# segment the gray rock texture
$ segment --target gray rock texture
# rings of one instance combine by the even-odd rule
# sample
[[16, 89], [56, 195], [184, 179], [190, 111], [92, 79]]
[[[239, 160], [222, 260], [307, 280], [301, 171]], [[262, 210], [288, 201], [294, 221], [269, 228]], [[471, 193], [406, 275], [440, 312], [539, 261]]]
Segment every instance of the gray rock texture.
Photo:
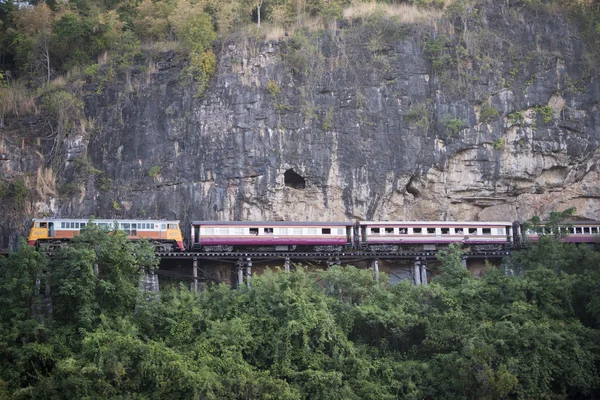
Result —
[[[156, 218], [236, 220], [522, 220], [575, 206], [579, 217], [600, 220], [600, 107], [598, 74], [585, 67], [587, 49], [576, 28], [557, 16], [517, 14], [499, 6], [482, 11], [466, 33], [460, 20], [442, 20], [430, 25], [406, 25], [382, 18], [351, 22], [334, 32], [295, 34], [270, 42], [250, 38], [232, 39], [219, 44], [217, 71], [204, 96], [196, 97], [195, 83], [183, 84], [180, 75], [184, 62], [174, 52], [148, 53], [144, 68], [133, 69], [126, 76], [103, 84], [102, 73], [77, 87], [84, 97], [86, 129], [75, 127], [58, 140], [44, 114], [6, 118], [0, 154], [0, 175], [4, 180], [24, 175], [32, 191], [31, 200], [16, 220], [6, 211], [0, 238], [1, 246], [14, 245], [15, 235], [24, 234], [31, 216]], [[285, 171], [292, 170], [306, 180], [299, 188], [285, 179]]]

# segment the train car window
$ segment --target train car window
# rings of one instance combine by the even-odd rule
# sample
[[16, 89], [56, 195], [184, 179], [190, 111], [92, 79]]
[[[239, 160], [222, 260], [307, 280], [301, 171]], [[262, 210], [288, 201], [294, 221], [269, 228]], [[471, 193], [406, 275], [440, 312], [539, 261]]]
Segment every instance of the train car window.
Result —
[[371, 228], [371, 234], [379, 234], [380, 232], [380, 228]]
[[575, 229], [575, 233], [580, 234], [582, 233], [582, 228], [580, 227], [576, 227]]
[[80, 228], [84, 228], [86, 225], [86, 223], [80, 223]]
[[228, 235], [229, 233], [229, 228], [219, 228], [219, 235]]
[[329, 228], [322, 228], [322, 232], [321, 233], [325, 235], [325, 234], [327, 235], [331, 234], [331, 229]]
[[455, 233], [461, 235], [459, 234], [463, 234], [463, 228], [455, 228]]
[[574, 227], [568, 227], [568, 230], [569, 234], [573, 234], [575, 231]]
[[394, 234], [394, 228], [387, 227], [389, 228], [385, 228], [385, 233], [388, 234]]
[[399, 234], [407, 234], [408, 231], [407, 228], [403, 227], [400, 227], [399, 230]]
[[98, 225], [101, 227], [107, 227], [108, 225], [108, 223], [99, 223]]
[[127, 232], [130, 228], [130, 223], [123, 223], [122, 222], [121, 227], [123, 230], [127, 230]]
[[132, 223], [131, 225], [131, 229], [137, 229], [137, 224], [136, 223]]
[[483, 228], [482, 230], [482, 234], [487, 235], [491, 235], [491, 228]]
[[244, 235], [244, 228], [235, 228], [234, 230], [234, 234], [237, 235]]
[[477, 228], [469, 228], [468, 231], [469, 234], [477, 235]]
[[337, 228], [337, 235], [344, 235], [344, 228]]
[[598, 227], [591, 227], [591, 233], [594, 234], [598, 234], [599, 232]]
[[586, 234], [590, 234], [590, 228], [588, 227], [584, 227], [583, 229], [583, 233]]
[[249, 231], [250, 235], [258, 235], [259, 233], [259, 228], [250, 228]]
[[315, 228], [308, 228], [308, 234], [311, 235], [316, 235], [317, 233], [317, 229]]
[[267, 234], [272, 235], [273, 233], [273, 228], [264, 228], [264, 233]]
[[168, 229], [177, 229], [177, 224], [168, 224]]
[[497, 235], [504, 235], [505, 231], [504, 233], [504, 228], [497, 228]]
[[422, 228], [413, 228], [413, 233], [416, 234], [421, 234], [422, 232]]
[[279, 228], [278, 231], [280, 235], [288, 235], [288, 228]]
[[427, 228], [427, 234], [435, 234], [436, 232], [436, 228]]
[[444, 235], [448, 235], [450, 232], [450, 228], [441, 228], [441, 233]]
[[302, 228], [293, 228], [293, 234], [296, 235], [302, 235]]

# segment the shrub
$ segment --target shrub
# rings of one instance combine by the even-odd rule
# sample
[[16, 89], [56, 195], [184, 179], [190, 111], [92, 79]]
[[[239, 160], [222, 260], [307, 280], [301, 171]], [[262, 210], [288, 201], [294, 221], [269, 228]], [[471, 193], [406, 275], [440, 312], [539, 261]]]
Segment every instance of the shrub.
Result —
[[149, 171], [148, 172], [148, 176], [154, 179], [155, 178], [159, 175], [161, 168], [160, 166], [156, 165], [152, 167], [151, 167]]
[[466, 125], [465, 121], [457, 118], [453, 118], [449, 115], [446, 115], [441, 121], [444, 125], [448, 137], [453, 137], [457, 135]]
[[483, 106], [480, 112], [480, 121], [486, 123], [490, 122], [495, 119], [499, 118], [499, 113], [498, 109], [492, 106]]
[[429, 127], [430, 114], [426, 103], [421, 103], [416, 105], [410, 110], [406, 116], [406, 122], [412, 125], [422, 129], [422, 130], [427, 131]]
[[274, 80], [269, 80], [267, 83], [267, 87], [266, 85], [267, 90], [271, 97], [275, 97], [280, 93], [280, 89], [277, 83], [278, 82], [272, 81]]
[[533, 109], [537, 112], [541, 114], [543, 121], [543, 122], [547, 124], [551, 122], [553, 118], [553, 111], [551, 107], [547, 105], [543, 105], [545, 106], [537, 106]]

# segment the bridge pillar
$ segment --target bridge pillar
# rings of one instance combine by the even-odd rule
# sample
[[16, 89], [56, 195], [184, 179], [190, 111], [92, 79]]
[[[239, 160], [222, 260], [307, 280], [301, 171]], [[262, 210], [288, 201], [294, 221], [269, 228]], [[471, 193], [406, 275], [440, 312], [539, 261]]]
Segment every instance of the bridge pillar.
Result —
[[427, 272], [427, 267], [426, 260], [423, 260], [421, 263], [421, 284], [424, 285], [428, 285]]
[[286, 257], [284, 263], [284, 268], [285, 272], [290, 272], [290, 261], [289, 257]]
[[248, 288], [250, 289], [251, 287], [252, 267], [252, 262], [251, 258], [247, 258], [246, 267], [246, 283]]
[[194, 291], [204, 291], [204, 282], [200, 282], [199, 280], [198, 273], [199, 268], [198, 267], [198, 260], [195, 256], [193, 259], [192, 271], [193, 275], [193, 280], [191, 284], [191, 290]]
[[141, 290], [144, 292], [158, 293], [160, 291], [159, 284], [159, 279], [157, 275], [153, 269], [149, 271], [144, 271], [141, 280]]
[[374, 277], [378, 286], [379, 286], [379, 261], [380, 260], [376, 259], [372, 261], [372, 268], [374, 273]]
[[240, 261], [238, 261], [237, 265], [236, 263], [237, 275], [238, 275], [237, 288], [239, 289], [242, 287], [243, 283], [244, 276], [243, 263]]
[[462, 258], [461, 262], [464, 268], [467, 268], [467, 261], [466, 257], [462, 257]]
[[417, 257], [414, 262], [413, 267], [413, 280], [415, 285], [420, 285], [421, 283], [421, 263], [419, 257]]

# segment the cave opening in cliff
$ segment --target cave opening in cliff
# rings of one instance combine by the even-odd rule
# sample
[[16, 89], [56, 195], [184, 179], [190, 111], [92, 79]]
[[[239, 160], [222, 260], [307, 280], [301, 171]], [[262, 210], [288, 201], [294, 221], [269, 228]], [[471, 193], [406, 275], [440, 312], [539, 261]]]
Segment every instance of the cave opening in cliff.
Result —
[[292, 169], [288, 169], [284, 174], [284, 182], [286, 186], [291, 187], [297, 189], [304, 189], [306, 186], [306, 180]]

